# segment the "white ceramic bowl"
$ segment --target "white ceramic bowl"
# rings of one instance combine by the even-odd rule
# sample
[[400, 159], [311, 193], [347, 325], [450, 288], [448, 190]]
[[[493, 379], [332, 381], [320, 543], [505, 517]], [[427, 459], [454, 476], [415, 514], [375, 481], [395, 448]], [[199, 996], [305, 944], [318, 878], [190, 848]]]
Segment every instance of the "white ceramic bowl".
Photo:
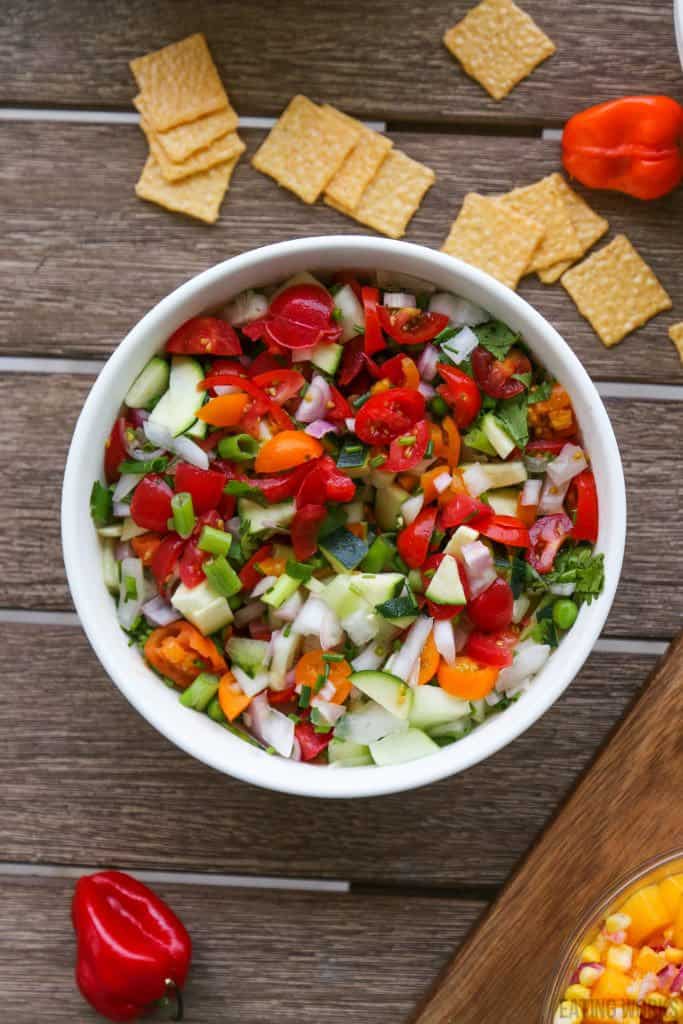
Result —
[[[62, 530], [64, 557], [73, 600], [89, 640], [107, 673], [137, 710], [174, 744], [216, 769], [263, 787], [309, 796], [326, 797], [371, 796], [414, 788], [456, 773], [484, 759], [516, 738], [548, 709], [577, 674], [599, 636], [613, 600], [621, 568], [625, 538], [626, 505], [623, 474], [617, 443], [600, 397], [578, 359], [551, 325], [519, 296], [484, 273], [446, 255], [412, 244], [370, 237], [334, 236], [288, 241], [252, 251], [223, 262], [186, 282], [149, 312], [118, 346], [95, 382], [76, 425], [66, 467], [62, 503]], [[243, 289], [275, 283], [301, 270], [329, 271], [343, 268], [378, 269], [412, 274], [473, 301], [520, 332], [535, 355], [569, 390], [595, 474], [600, 506], [599, 550], [605, 553], [606, 586], [600, 598], [582, 609], [573, 628], [536, 678], [533, 686], [515, 704], [456, 743], [427, 758], [402, 765], [381, 767], [327, 768], [303, 764], [268, 755], [239, 740], [213, 721], [180, 705], [178, 697], [146, 667], [136, 647], [130, 647], [116, 620], [115, 606], [103, 582], [98, 538], [89, 517], [89, 495], [93, 480], [101, 475], [103, 445], [130, 383], [171, 334], [185, 320], [224, 303]]]
[[683, 67], [683, 0], [674, 0], [674, 17], [676, 36], [681, 64]]

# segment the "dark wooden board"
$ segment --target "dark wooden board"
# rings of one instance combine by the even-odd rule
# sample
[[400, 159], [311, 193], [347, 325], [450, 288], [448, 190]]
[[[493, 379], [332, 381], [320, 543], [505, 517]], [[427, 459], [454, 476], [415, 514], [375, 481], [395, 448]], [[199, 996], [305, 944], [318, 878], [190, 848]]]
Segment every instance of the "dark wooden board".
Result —
[[[83, 375], [7, 374], [0, 378], [0, 400], [3, 404], [5, 430], [0, 441], [0, 469], [4, 486], [0, 490], [0, 534], [5, 552], [0, 587], [0, 607], [64, 610], [71, 608], [61, 557], [58, 508], [64, 462], [73, 426], [93, 379]], [[607, 635], [657, 638], [674, 636], [680, 624], [680, 580], [683, 575], [683, 526], [675, 516], [668, 519], [665, 559], [652, 556], [662, 548], [661, 509], [681, 508], [680, 459], [678, 439], [683, 431], [683, 403], [609, 399], [607, 405], [622, 450], [629, 498], [629, 535], [625, 567], [615, 605], [607, 625]]]
[[4, 711], [0, 728], [0, 772], [3, 784], [0, 860], [74, 864], [89, 863], [262, 875], [343, 879], [375, 886], [478, 888], [501, 884], [635, 694], [653, 663], [651, 657], [595, 654], [560, 701], [524, 736], [486, 762], [457, 777], [411, 793], [360, 801], [313, 801], [265, 792], [212, 771], [170, 745], [129, 706], [104, 675], [79, 628], [0, 624], [0, 686]]
[[[407, 1017], [425, 984], [443, 965], [454, 943], [460, 943], [484, 906], [476, 901], [395, 896], [282, 892], [154, 882], [154, 888], [182, 918], [193, 939], [193, 962], [185, 990], [186, 1020], [198, 1024], [223, 1024], [227, 1021], [256, 1024], [272, 1020], [282, 1024], [338, 1024], [353, 1019], [373, 1024], [392, 1024]], [[97, 1024], [102, 1021], [80, 997], [74, 979], [75, 943], [69, 913], [74, 884], [71, 879], [0, 876], [0, 934], [7, 938], [0, 961], [0, 989], [3, 999], [3, 1019], [14, 1024], [33, 1024], [40, 1019], [55, 1024]]]
[[[0, 354], [105, 357], [150, 306], [189, 277], [224, 258], [256, 246], [293, 237], [364, 231], [355, 222], [320, 204], [310, 208], [251, 168], [248, 159], [264, 133], [247, 131], [248, 153], [238, 167], [219, 223], [212, 228], [137, 200], [133, 190], [147, 148], [136, 126], [0, 123], [0, 146], [13, 157], [0, 166], [0, 188], [6, 197], [2, 272], [12, 300], [0, 307]], [[409, 228], [407, 239], [439, 249], [467, 191], [477, 189], [493, 194], [537, 179], [560, 168], [558, 143], [536, 139], [400, 133], [393, 136], [398, 147], [435, 168], [437, 181]], [[667, 325], [683, 318], [683, 306], [664, 314], [614, 349], [606, 350], [560, 285], [548, 287], [530, 276], [520, 291], [556, 325], [596, 379], [683, 383], [679, 359], [666, 335]], [[595, 194], [590, 201], [611, 220], [613, 232], [625, 230], [675, 299], [683, 293], [683, 234], [671, 226], [683, 223], [683, 190], [663, 200], [646, 204], [615, 195]]]
[[556, 125], [590, 103], [635, 91], [680, 93], [680, 72], [676, 55], [670, 2], [641, 0], [578, 0], [549, 4], [541, 0], [525, 0], [523, 6], [553, 40], [558, 51], [499, 104], [462, 71], [442, 45], [442, 34], [474, 5], [473, 0], [378, 0], [371, 4], [355, 0], [341, 7], [330, 0], [308, 5], [297, 0], [267, 0], [208, 3], [111, 0], [104, 9], [85, 0], [51, 2], [7, 0], [0, 35], [0, 101], [10, 104], [128, 108], [136, 90], [127, 61], [198, 30], [204, 31], [235, 108], [244, 115], [276, 115], [296, 91], [335, 103], [354, 113], [389, 121], [520, 126]]
[[[458, 1024], [473, 1024], [501, 1019], [516, 1021], [540, 1020], [542, 994], [557, 969], [563, 945], [569, 940], [578, 922], [618, 879], [636, 869], [642, 862], [681, 847], [680, 819], [670, 811], [678, 805], [683, 762], [680, 722], [683, 714], [683, 637], [679, 638], [654, 673], [644, 693], [507, 886], [487, 917], [449, 966], [415, 1024], [450, 1024], [456, 1011]], [[491, 969], [490, 950], [495, 950], [495, 970]]]

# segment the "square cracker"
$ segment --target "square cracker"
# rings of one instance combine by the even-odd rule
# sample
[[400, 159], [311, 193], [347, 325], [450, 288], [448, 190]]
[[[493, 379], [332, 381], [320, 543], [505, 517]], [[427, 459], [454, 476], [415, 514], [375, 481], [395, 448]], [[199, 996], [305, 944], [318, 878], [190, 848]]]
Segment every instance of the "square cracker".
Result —
[[[194, 153], [209, 146], [218, 139], [229, 133], [236, 131], [238, 124], [238, 116], [229, 103], [226, 107], [201, 117], [193, 121], [162, 132], [155, 132], [157, 141], [163, 149], [167, 159], [177, 163], [182, 163]], [[151, 125], [142, 93], [132, 101], [148, 125]]]
[[641, 326], [658, 313], [671, 308], [671, 300], [651, 269], [643, 260], [625, 236], [620, 234], [611, 242], [565, 273], [561, 280], [580, 312], [591, 324], [605, 345], [609, 347], [617, 344], [630, 332]]
[[669, 336], [676, 348], [682, 364], [683, 362], [683, 321], [670, 327], [668, 331]]
[[143, 117], [141, 121], [141, 126], [146, 136], [151, 151], [166, 181], [172, 182], [179, 181], [240, 156], [245, 150], [245, 145], [236, 132], [230, 133], [217, 140], [208, 147], [193, 154], [181, 164], [169, 160], [156, 135]]
[[[561, 175], [557, 172], [551, 176], [555, 181], [565, 203], [582, 248], [582, 256], [601, 237], [606, 233], [609, 227], [608, 221], [597, 213], [569, 186]], [[562, 261], [554, 265], [538, 271], [538, 276], [543, 283], [555, 283], [571, 265], [571, 261]]]
[[221, 203], [226, 192], [235, 166], [239, 157], [175, 183], [171, 183], [165, 180], [153, 155], [150, 153], [135, 190], [138, 197], [153, 202], [166, 209], [186, 214], [208, 223], [214, 223], [218, 217]]
[[142, 95], [148, 122], [155, 131], [165, 131], [178, 125], [194, 121], [198, 118], [227, 106], [228, 100], [219, 76], [208, 49], [204, 35], [197, 33], [169, 46], [131, 61], [130, 66]]
[[499, 100], [506, 96], [514, 86], [531, 73], [537, 65], [555, 52], [555, 46], [530, 17], [510, 0], [484, 0], [468, 12], [462, 20], [446, 32], [443, 38], [447, 48], [458, 60], [467, 74], [479, 82], [494, 99]]
[[417, 210], [425, 194], [436, 180], [434, 172], [424, 165], [410, 158], [402, 152], [392, 149], [381, 165], [377, 173], [363, 193], [359, 203], [353, 210], [327, 197], [326, 202], [340, 212], [377, 231], [397, 239], [403, 236], [410, 220]]
[[372, 180], [394, 144], [387, 137], [366, 127], [362, 123], [327, 105], [323, 108], [328, 110], [345, 121], [356, 127], [359, 133], [358, 141], [325, 189], [325, 195], [344, 208], [352, 210], [357, 207], [365, 190]]
[[516, 287], [544, 234], [544, 227], [533, 219], [518, 212], [511, 206], [503, 204], [498, 200], [470, 192], [465, 198], [461, 209], [442, 247], [443, 251], [487, 272], [510, 288]]
[[582, 249], [567, 206], [553, 174], [531, 185], [515, 189], [500, 197], [500, 202], [513, 208], [517, 212], [534, 220], [544, 227], [545, 233], [540, 245], [534, 252], [525, 272], [527, 273], [551, 266], [563, 259], [575, 260], [582, 255]]
[[303, 96], [297, 94], [290, 102], [252, 159], [252, 165], [258, 170], [274, 178], [277, 183], [293, 192], [306, 203], [314, 203], [339, 168], [359, 138], [359, 130], [331, 110], [319, 107]]

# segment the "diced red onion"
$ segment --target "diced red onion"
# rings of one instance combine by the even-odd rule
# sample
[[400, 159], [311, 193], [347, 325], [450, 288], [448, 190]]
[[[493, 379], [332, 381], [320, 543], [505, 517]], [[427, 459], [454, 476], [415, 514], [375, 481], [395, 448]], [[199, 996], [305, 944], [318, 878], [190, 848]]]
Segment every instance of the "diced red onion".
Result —
[[113, 503], [119, 503], [133, 491], [141, 479], [141, 474], [122, 474], [117, 482], [112, 495]]
[[293, 364], [305, 362], [310, 360], [314, 350], [314, 348], [301, 348], [293, 350], [291, 356]]
[[501, 692], [508, 692], [530, 677], [536, 675], [548, 659], [551, 649], [549, 645], [539, 644], [530, 639], [520, 642], [514, 652], [513, 664], [501, 670], [496, 681], [496, 688]]
[[429, 305], [429, 311], [439, 313], [448, 316], [453, 325], [474, 326], [489, 320], [490, 316], [486, 311], [465, 299], [449, 293], [440, 292], [432, 296]]
[[426, 400], [429, 400], [435, 396], [436, 392], [435, 388], [421, 380], [418, 386], [418, 390]]
[[287, 687], [292, 686], [295, 682], [296, 674], [294, 669], [290, 669], [286, 674], [285, 680]]
[[568, 490], [570, 481], [560, 485], [555, 484], [549, 478], [544, 482], [538, 507], [539, 514], [544, 515], [559, 513], [563, 511], [563, 507], [564, 499]]
[[643, 1002], [649, 995], [656, 991], [658, 987], [657, 977], [653, 972], [648, 972], [643, 978], [640, 984], [636, 1000], [639, 1003]]
[[154, 422], [150, 419], [144, 425], [145, 434], [151, 442], [177, 454], [184, 460], [197, 468], [208, 469], [209, 463], [207, 454], [196, 444], [187, 437], [181, 436], [173, 437], [167, 428]]
[[355, 432], [355, 418], [346, 417], [345, 421], [345, 425], [348, 431]]
[[265, 296], [249, 289], [237, 295], [224, 309], [222, 315], [231, 325], [241, 327], [265, 315], [268, 310], [268, 301]]
[[431, 482], [439, 495], [449, 488], [453, 479], [452, 475], [445, 471], [439, 475]]
[[439, 356], [439, 351], [434, 345], [428, 344], [423, 351], [417, 363], [418, 370], [423, 381], [431, 382], [436, 375]]
[[391, 659], [391, 673], [407, 682], [410, 677], [416, 662], [420, 657], [422, 650], [433, 627], [434, 623], [431, 618], [421, 615], [416, 620], [410, 628], [399, 651]]
[[339, 429], [336, 425], [324, 419], [317, 419], [306, 426], [304, 432], [317, 439], [320, 439], [330, 433], [338, 433]]
[[671, 991], [671, 987], [679, 972], [678, 967], [673, 964], [668, 964], [657, 973], [657, 977], [658, 987], [660, 991]]
[[448, 664], [453, 664], [456, 657], [456, 649], [455, 640], [452, 623], [447, 620], [435, 621], [433, 633], [435, 645], [439, 653]]
[[126, 558], [134, 557], [132, 546], [128, 541], [119, 541], [115, 548], [115, 558], [117, 561], [121, 561]]
[[277, 580], [277, 577], [273, 576], [265, 576], [259, 580], [250, 593], [250, 599], [258, 598], [267, 592], [274, 584]]
[[163, 598], [159, 595], [142, 605], [142, 610], [147, 620], [154, 626], [162, 627], [167, 625], [182, 618], [182, 614]]
[[328, 383], [321, 375], [315, 374], [295, 413], [295, 418], [301, 422], [311, 423], [319, 419], [323, 419], [328, 409], [328, 404], [331, 399], [331, 391]]
[[234, 623], [237, 628], [241, 628], [249, 623], [262, 617], [264, 613], [264, 608], [262, 602], [258, 601], [251, 601], [236, 611], [234, 615]]
[[249, 716], [250, 728], [254, 735], [267, 747], [272, 746], [282, 757], [289, 757], [292, 753], [294, 742], [294, 723], [285, 715], [270, 706], [266, 693], [260, 693], [252, 699], [249, 709]]
[[582, 962], [576, 969], [571, 976], [570, 984], [578, 984], [581, 972], [585, 968], [590, 968], [596, 972], [596, 977], [602, 974], [605, 968], [601, 963], [595, 962]]
[[493, 562], [493, 558], [489, 548], [480, 541], [477, 540], [463, 546], [461, 553], [472, 597], [476, 597], [485, 590], [497, 578]]
[[564, 445], [558, 456], [549, 463], [547, 470], [547, 474], [554, 484], [559, 487], [570, 481], [577, 475], [587, 468], [588, 464], [583, 451], [579, 446], [569, 443]]
[[424, 501], [424, 494], [420, 493], [412, 496], [403, 503], [401, 507], [401, 514], [406, 525], [410, 525], [417, 517], [422, 509]]
[[409, 293], [395, 292], [384, 292], [383, 297], [383, 306], [390, 308], [416, 308], [416, 299], [415, 295]]
[[115, 517], [127, 517], [130, 513], [130, 504], [126, 502], [114, 501], [112, 503], [112, 512]]

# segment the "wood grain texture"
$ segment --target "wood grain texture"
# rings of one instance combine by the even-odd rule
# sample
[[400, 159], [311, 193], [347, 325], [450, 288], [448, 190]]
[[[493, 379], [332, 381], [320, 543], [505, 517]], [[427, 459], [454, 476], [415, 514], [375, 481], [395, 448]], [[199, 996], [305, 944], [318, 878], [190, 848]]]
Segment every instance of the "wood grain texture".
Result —
[[[186, 1019], [197, 1024], [223, 1024], [227, 1021], [255, 1024], [273, 1020], [281, 1024], [341, 1024], [351, 1019], [370, 1024], [392, 1024], [407, 1017], [426, 982], [440, 970], [454, 945], [459, 944], [484, 905], [463, 900], [303, 893], [227, 889], [201, 885], [155, 884], [154, 888], [180, 915], [193, 938], [193, 960], [185, 992]], [[0, 877], [0, 935], [11, 937], [0, 959], [0, 980], [4, 1019], [13, 1024], [33, 1024], [40, 1019], [55, 1024], [95, 1024], [102, 1021], [80, 997], [73, 976], [75, 945], [69, 915], [73, 880]]]
[[[0, 578], [0, 607], [59, 610], [72, 608], [61, 559], [58, 508], [64, 463], [74, 424], [93, 379], [84, 376], [11, 374], [0, 377], [0, 392], [5, 428], [0, 441], [0, 469], [4, 485], [0, 490], [0, 539], [4, 549], [3, 572]], [[668, 522], [666, 558], [652, 557], [662, 546], [660, 508], [681, 509], [680, 437], [683, 432], [683, 404], [611, 399], [606, 402], [619, 442], [625, 467], [629, 505], [629, 528], [625, 566], [615, 604], [606, 628], [606, 635], [664, 638], [673, 636], [681, 626], [680, 580], [683, 575], [683, 524], [674, 516]], [[49, 510], [36, 520], [36, 510]]]
[[198, 5], [189, 0], [166, 3], [161, 0], [111, 0], [104, 9], [85, 0], [7, 0], [0, 35], [1, 102], [84, 107], [129, 107], [136, 91], [127, 61], [198, 30], [204, 31], [235, 108], [243, 115], [276, 115], [297, 91], [337, 104], [354, 114], [387, 120], [523, 126], [560, 123], [577, 110], [596, 102], [634, 91], [676, 93], [680, 86], [680, 69], [676, 55], [670, 2], [641, 0], [585, 0], [549, 4], [541, 0], [525, 0], [523, 6], [555, 43], [558, 51], [499, 104], [464, 74], [442, 44], [442, 35], [474, 4], [473, 0], [377, 0], [373, 4], [352, 0], [341, 9], [331, 0], [305, 5], [296, 0], [224, 1]]
[[[0, 123], [0, 145], [13, 157], [0, 165], [0, 183], [6, 208], [0, 269], [13, 301], [0, 306], [0, 354], [105, 357], [148, 309], [189, 277], [220, 260], [254, 247], [288, 238], [337, 233], [372, 233], [321, 203], [310, 208], [251, 168], [249, 159], [264, 133], [244, 132], [249, 150], [238, 166], [218, 224], [211, 228], [136, 199], [132, 189], [147, 152], [141, 132], [134, 126]], [[400, 133], [391, 135], [397, 146], [434, 169], [438, 179], [409, 227], [407, 239], [439, 249], [467, 191], [476, 189], [493, 194], [536, 180], [560, 167], [558, 143], [531, 139], [434, 134]], [[606, 350], [560, 285], [545, 286], [532, 276], [522, 283], [521, 293], [552, 321], [596, 379], [683, 383], [680, 362], [665, 332], [669, 324], [681, 319], [681, 307], [660, 316], [613, 350]], [[659, 202], [641, 203], [618, 195], [594, 194], [590, 201], [610, 220], [613, 232], [625, 231], [675, 299], [683, 293], [683, 234], [671, 226], [683, 223], [683, 189]]]
[[[0, 772], [3, 782], [0, 861], [80, 864], [85, 863], [265, 875], [343, 879], [375, 885], [458, 888], [500, 885], [542, 827], [640, 687], [653, 662], [651, 658], [595, 654], [559, 702], [525, 735], [486, 762], [457, 777], [414, 792], [368, 800], [314, 801], [266, 792], [218, 774], [186, 756], [153, 730], [130, 706], [107, 679], [78, 628], [0, 625], [0, 677], [4, 694], [0, 741]], [[193, 728], [192, 712], [187, 712], [187, 728]]]
[[[682, 636], [653, 676], [640, 699], [494, 905], [486, 919], [446, 971], [439, 986], [416, 1019], [416, 1024], [450, 1024], [456, 1011], [458, 1024], [477, 1024], [488, 1020], [540, 1021], [542, 995], [557, 968], [563, 945], [568, 941], [577, 923], [616, 881], [650, 859], [681, 847], [680, 819], [669, 811], [678, 804], [683, 763], [683, 742], [680, 725], [683, 708], [683, 640]], [[496, 971], [491, 971], [490, 950], [496, 950]]]

